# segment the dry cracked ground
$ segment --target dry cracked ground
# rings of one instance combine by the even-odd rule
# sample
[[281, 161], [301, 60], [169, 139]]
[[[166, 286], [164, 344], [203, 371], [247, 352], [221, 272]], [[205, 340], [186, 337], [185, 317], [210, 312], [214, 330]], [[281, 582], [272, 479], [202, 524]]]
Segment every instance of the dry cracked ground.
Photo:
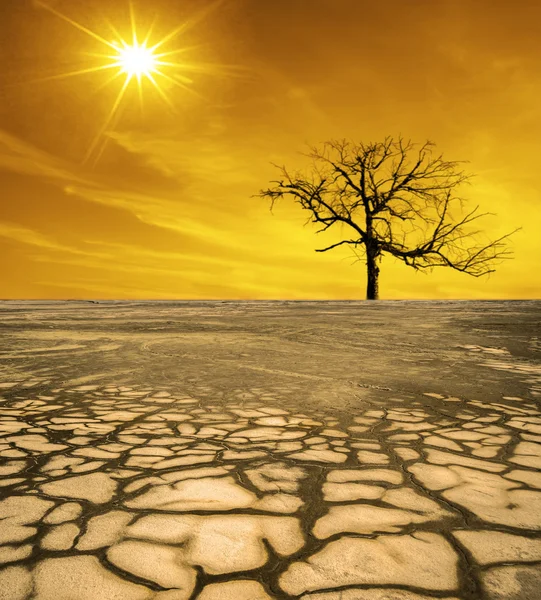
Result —
[[0, 600], [429, 600], [539, 600], [541, 596], [541, 302], [41, 302], [1, 302], [0, 307]]

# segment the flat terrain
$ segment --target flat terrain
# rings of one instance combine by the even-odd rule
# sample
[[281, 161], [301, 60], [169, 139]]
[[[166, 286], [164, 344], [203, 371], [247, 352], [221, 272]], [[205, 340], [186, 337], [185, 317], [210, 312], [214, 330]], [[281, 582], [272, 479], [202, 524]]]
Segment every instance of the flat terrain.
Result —
[[541, 302], [24, 302], [0, 301], [0, 600], [431, 600], [541, 600]]

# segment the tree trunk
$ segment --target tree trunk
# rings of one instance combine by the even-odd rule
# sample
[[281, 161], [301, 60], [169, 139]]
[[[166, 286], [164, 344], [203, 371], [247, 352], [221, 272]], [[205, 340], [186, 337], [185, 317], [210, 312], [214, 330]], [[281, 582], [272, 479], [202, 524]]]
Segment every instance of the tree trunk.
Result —
[[377, 264], [378, 255], [367, 250], [366, 258], [367, 272], [367, 287], [366, 300], [377, 300], [379, 297], [379, 272], [380, 270]]

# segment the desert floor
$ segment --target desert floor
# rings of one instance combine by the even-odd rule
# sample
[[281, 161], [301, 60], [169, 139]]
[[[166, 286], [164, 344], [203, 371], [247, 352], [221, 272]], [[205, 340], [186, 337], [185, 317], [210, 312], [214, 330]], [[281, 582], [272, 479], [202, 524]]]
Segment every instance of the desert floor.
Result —
[[4, 600], [260, 600], [277, 599], [328, 600], [541, 600], [541, 302], [26, 302], [0, 301], [0, 598]]

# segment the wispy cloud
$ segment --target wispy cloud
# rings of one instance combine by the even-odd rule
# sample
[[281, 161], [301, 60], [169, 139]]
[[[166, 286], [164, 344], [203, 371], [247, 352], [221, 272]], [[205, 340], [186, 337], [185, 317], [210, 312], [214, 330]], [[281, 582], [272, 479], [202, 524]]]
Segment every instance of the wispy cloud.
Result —
[[190, 200], [186, 201], [172, 194], [162, 195], [149, 192], [137, 192], [133, 190], [133, 182], [129, 181], [130, 186], [124, 186], [99, 173], [85, 172], [80, 165], [68, 162], [36, 148], [9, 134], [0, 130], [0, 169], [6, 170], [53, 183], [66, 194], [77, 196], [88, 201], [126, 211], [144, 223], [219, 245], [240, 249], [242, 245], [233, 237], [224, 233], [222, 227], [227, 216], [216, 210], [205, 218], [201, 217], [200, 208]]
[[43, 179], [55, 181], [61, 185], [68, 182], [87, 185], [91, 185], [91, 181], [80, 173], [77, 167], [63, 160], [37, 148], [0, 129], [0, 168], [24, 175], [39, 177]]
[[13, 224], [0, 222], [0, 237], [24, 244], [37, 247], [44, 250], [66, 253], [81, 254], [86, 254], [75, 248], [67, 246], [48, 237], [39, 232]]
[[[190, 144], [167, 139], [157, 140], [153, 143], [143, 134], [116, 135], [114, 140], [135, 156], [144, 155], [153, 164], [169, 175], [176, 172], [176, 178], [189, 182], [175, 191], [161, 193], [146, 189], [143, 180], [140, 185], [141, 191], [136, 191], [137, 181], [132, 177], [112, 177], [99, 172], [85, 171], [81, 166], [59, 158], [36, 148], [0, 130], [0, 168], [54, 184], [65, 194], [78, 197], [86, 201], [125, 211], [145, 224], [177, 233], [206, 245], [210, 254], [221, 247], [240, 253], [256, 246], [256, 234], [246, 230], [244, 210], [232, 210], [230, 203], [231, 190], [244, 180], [245, 199], [249, 202], [248, 191], [256, 191], [256, 180], [242, 157], [211, 142], [207, 149], [203, 140], [199, 140], [197, 147], [190, 150]], [[236, 199], [242, 207], [243, 195], [242, 190]]]
[[[10, 224], [0, 223], [0, 237], [28, 246], [28, 256], [37, 264], [61, 265], [73, 269], [68, 281], [40, 280], [37, 284], [96, 293], [120, 294], [129, 297], [131, 293], [141, 298], [176, 297], [192, 298], [213, 297], [279, 298], [284, 297], [303, 297], [294, 289], [301, 283], [308, 287], [320, 285], [309, 272], [299, 273], [297, 265], [260, 264], [249, 259], [218, 257], [209, 255], [162, 251], [138, 245], [82, 240], [79, 247], [59, 242], [55, 238], [27, 228]], [[352, 285], [348, 278], [337, 278], [335, 284], [345, 286]], [[99, 273], [101, 278], [92, 277], [93, 273]], [[88, 285], [93, 280], [95, 285]]]

